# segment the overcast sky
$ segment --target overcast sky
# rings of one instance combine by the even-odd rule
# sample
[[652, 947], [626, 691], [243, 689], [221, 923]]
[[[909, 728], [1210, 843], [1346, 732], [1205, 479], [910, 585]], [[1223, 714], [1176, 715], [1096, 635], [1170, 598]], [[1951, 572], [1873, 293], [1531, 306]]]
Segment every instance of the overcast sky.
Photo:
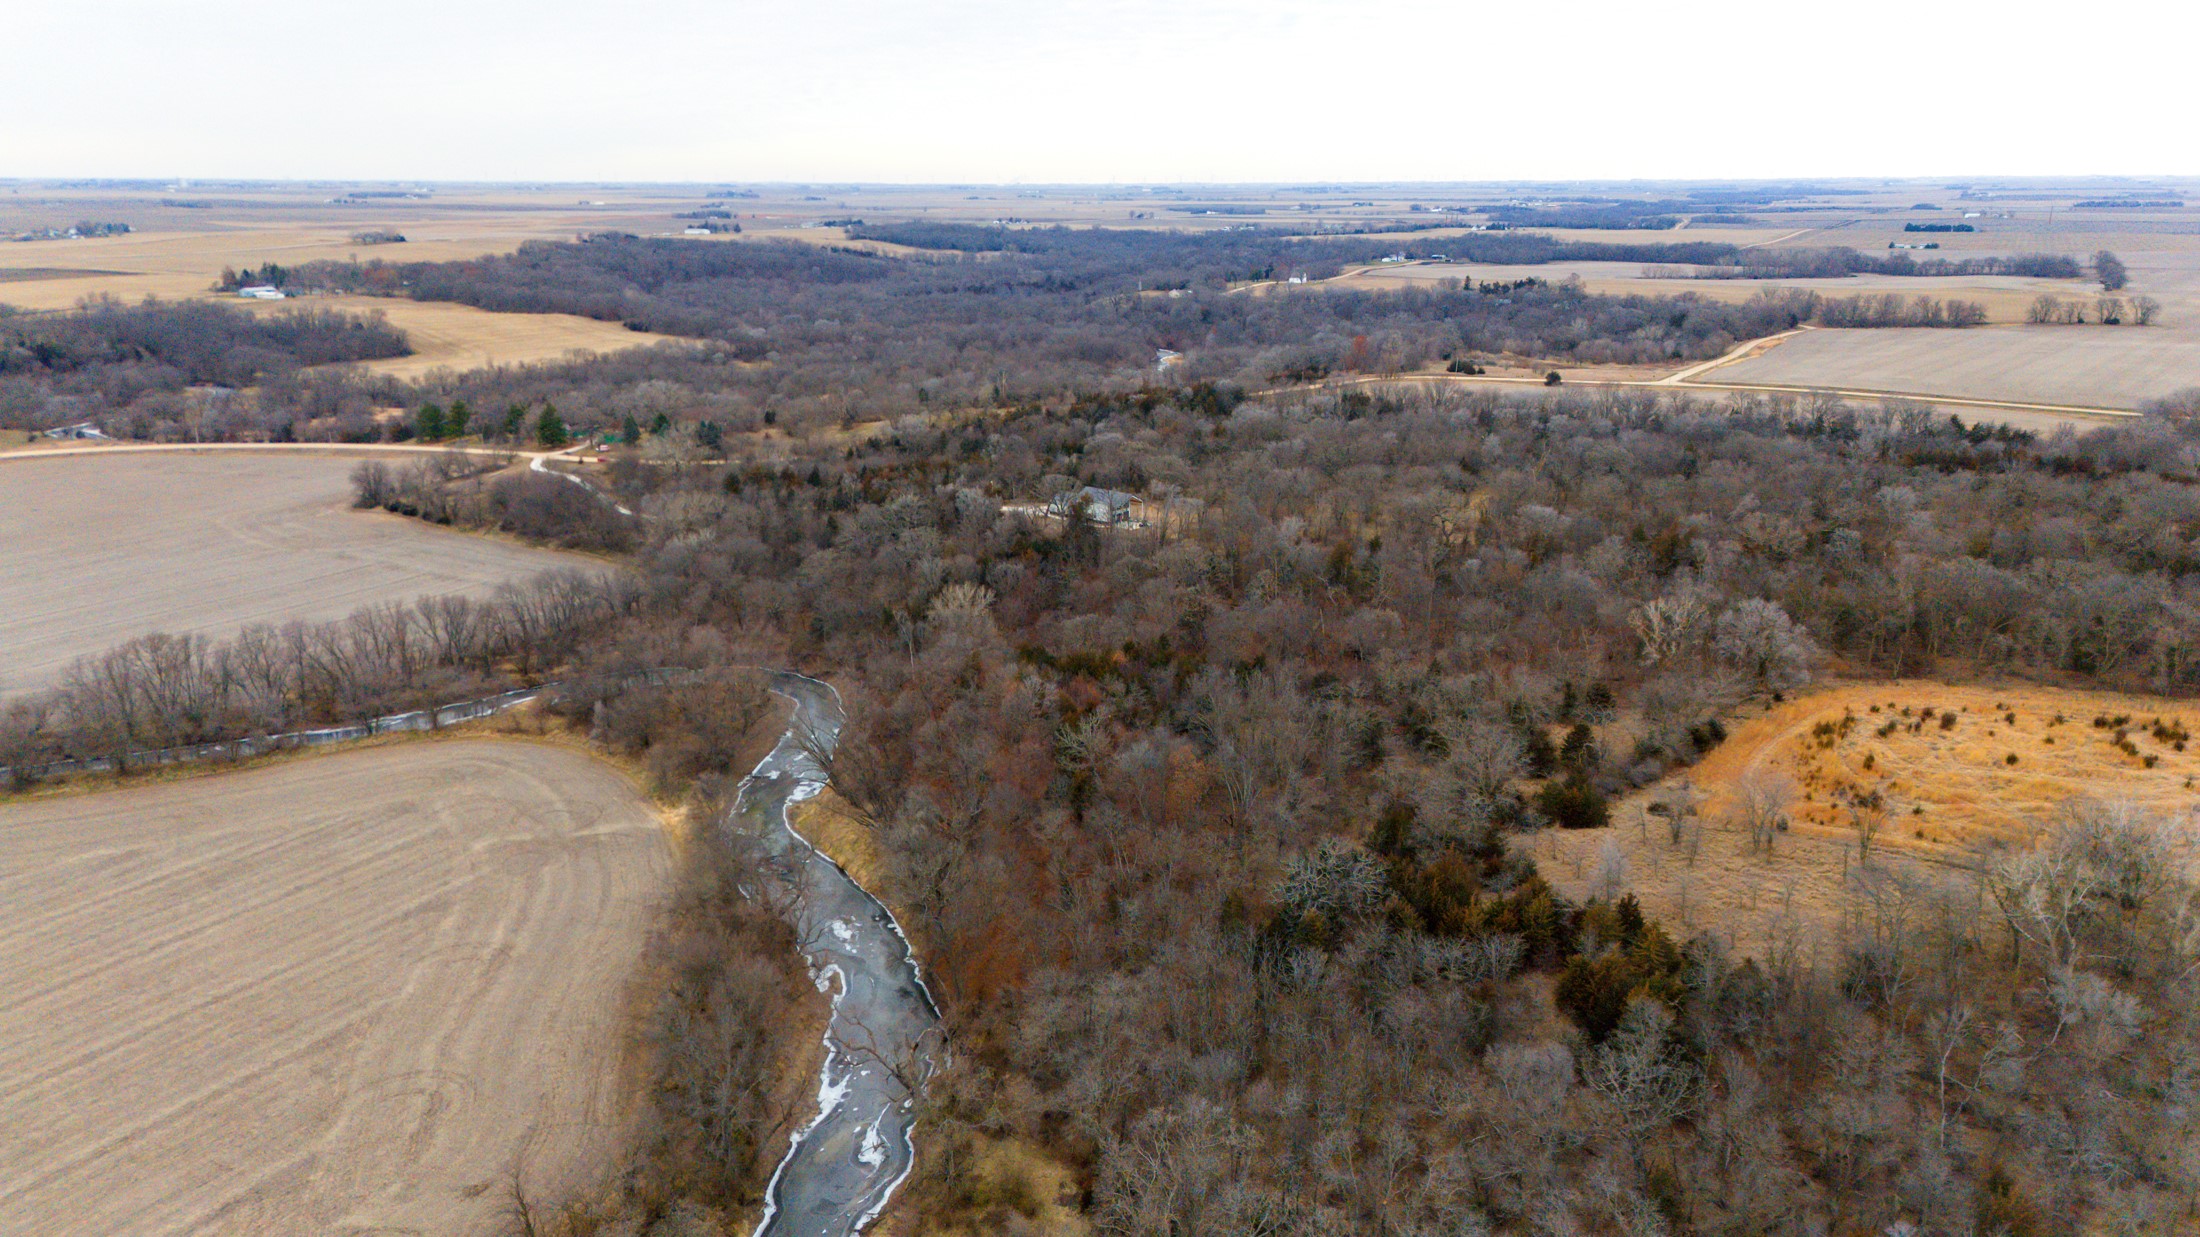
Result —
[[1204, 181], [1419, 180], [2200, 172], [2200, 106], [2190, 92], [2194, 19], [2160, 0], [2059, 9], [1870, 1], [1810, 6], [1725, 0], [1464, 3], [1427, 0], [787, 0], [769, 5], [726, 0], [26, 0], [0, 26], [0, 176], [154, 176], [531, 180]]

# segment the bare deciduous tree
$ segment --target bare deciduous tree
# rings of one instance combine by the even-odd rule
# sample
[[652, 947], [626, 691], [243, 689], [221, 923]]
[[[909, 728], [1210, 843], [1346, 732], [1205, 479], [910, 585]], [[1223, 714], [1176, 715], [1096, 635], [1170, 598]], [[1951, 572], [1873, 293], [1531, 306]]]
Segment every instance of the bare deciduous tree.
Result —
[[1771, 854], [1778, 834], [1787, 825], [1787, 812], [1796, 792], [1793, 780], [1771, 769], [1752, 769], [1736, 780], [1733, 790], [1733, 808], [1735, 824], [1744, 836], [1750, 849], [1767, 857]]

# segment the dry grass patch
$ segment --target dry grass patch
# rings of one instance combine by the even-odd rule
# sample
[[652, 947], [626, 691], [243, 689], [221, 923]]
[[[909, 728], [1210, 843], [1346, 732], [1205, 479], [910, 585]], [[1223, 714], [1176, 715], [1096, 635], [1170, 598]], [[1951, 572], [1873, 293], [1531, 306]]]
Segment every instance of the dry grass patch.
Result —
[[[959, 1221], [917, 1216], [896, 1229], [915, 1237], [986, 1237], [1001, 1232], [1014, 1216], [1016, 1232], [1035, 1237], [1086, 1237], [1094, 1230], [1079, 1208], [1082, 1191], [1074, 1171], [1027, 1141], [968, 1130], [946, 1147], [922, 1146], [919, 1154], [947, 1157], [957, 1161], [951, 1198], [939, 1200], [951, 1212], [971, 1218]], [[888, 1215], [934, 1211], [935, 1207], [895, 1206]]]
[[883, 899], [881, 880], [887, 875], [883, 851], [874, 832], [837, 792], [828, 787], [816, 797], [790, 805], [790, 822], [794, 829], [864, 888]]
[[[1735, 725], [1728, 739], [1695, 768], [1615, 803], [1611, 828], [1579, 832], [1551, 831], [1523, 841], [1556, 885], [1576, 897], [1632, 889], [1649, 912], [1690, 932], [1717, 928], [1754, 951], [1780, 930], [1838, 934], [1859, 909], [1857, 877], [1891, 875], [1967, 892], [1981, 855], [2028, 842], [2037, 824], [2071, 799], [2127, 800], [2176, 818], [2188, 818], [2200, 801], [2200, 705], [2159, 698], [2020, 685], [1980, 687], [1903, 681], [1833, 688], [1784, 703]], [[1752, 849], [1745, 824], [1745, 786], [1786, 788], [1769, 856]], [[1696, 803], [1694, 821], [1679, 821], [1650, 809], [1687, 799]]]
[[300, 305], [384, 316], [394, 326], [406, 332], [412, 355], [360, 363], [363, 370], [398, 378], [418, 378], [440, 368], [465, 370], [500, 365], [522, 365], [562, 360], [575, 353], [613, 351], [671, 341], [677, 337], [631, 330], [619, 323], [563, 314], [494, 312], [456, 303], [359, 296], [330, 296], [290, 302], [251, 302], [261, 312], [277, 312]]

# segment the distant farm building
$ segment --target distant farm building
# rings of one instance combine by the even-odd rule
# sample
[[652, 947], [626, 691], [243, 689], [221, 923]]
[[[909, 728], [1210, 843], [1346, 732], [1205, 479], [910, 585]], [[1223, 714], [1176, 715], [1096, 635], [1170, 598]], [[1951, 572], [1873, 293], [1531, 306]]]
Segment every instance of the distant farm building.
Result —
[[75, 424], [51, 428], [43, 432], [44, 437], [55, 439], [76, 440], [103, 440], [109, 437], [100, 430], [95, 423], [87, 421]]
[[237, 295], [243, 298], [265, 300], [277, 300], [286, 299], [286, 295], [282, 290], [271, 285], [252, 285], [238, 289]]
[[1145, 501], [1133, 494], [1087, 486], [1075, 491], [1068, 491], [1054, 497], [1048, 505], [1048, 514], [1065, 518], [1080, 512], [1093, 523], [1114, 525], [1134, 522], [1133, 507], [1142, 513]]

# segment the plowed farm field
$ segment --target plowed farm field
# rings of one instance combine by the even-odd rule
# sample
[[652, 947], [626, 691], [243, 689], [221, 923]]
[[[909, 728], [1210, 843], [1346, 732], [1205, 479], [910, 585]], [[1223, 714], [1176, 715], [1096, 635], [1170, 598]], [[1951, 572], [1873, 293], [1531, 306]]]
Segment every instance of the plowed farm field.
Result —
[[570, 1198], [593, 1185], [628, 1133], [627, 1018], [635, 965], [670, 869], [661, 823], [616, 770], [572, 750], [483, 738], [409, 743], [300, 760], [229, 775], [0, 806], [0, 1160], [0, 1232], [28, 1237], [122, 1234], [495, 1233], [509, 1216], [515, 1174], [534, 1200]]
[[558, 568], [601, 568], [594, 560], [459, 533], [400, 517], [352, 510], [348, 475], [362, 458], [339, 452], [118, 452], [114, 454], [0, 461], [0, 661], [0, 697], [50, 685], [72, 660], [155, 630], [223, 637], [248, 624], [336, 618], [366, 604], [444, 593], [484, 594], [499, 583]]

